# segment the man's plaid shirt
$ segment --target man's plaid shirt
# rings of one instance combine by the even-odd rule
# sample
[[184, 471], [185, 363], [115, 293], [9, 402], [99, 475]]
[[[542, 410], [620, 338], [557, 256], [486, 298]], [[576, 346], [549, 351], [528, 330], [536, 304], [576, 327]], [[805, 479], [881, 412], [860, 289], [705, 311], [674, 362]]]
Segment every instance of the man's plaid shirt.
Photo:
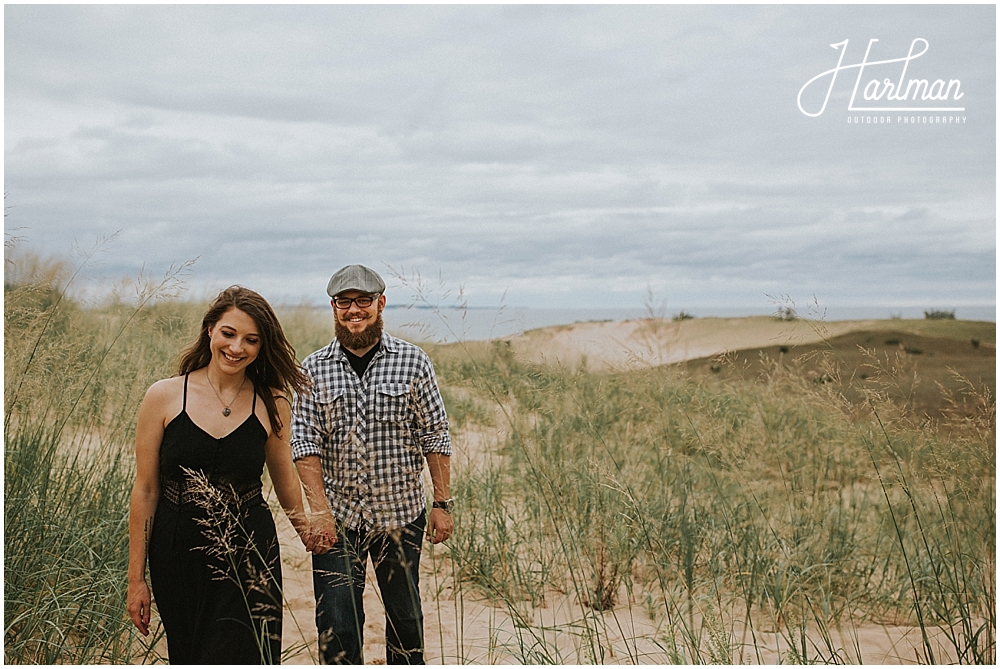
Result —
[[355, 373], [337, 340], [307, 357], [302, 364], [313, 384], [310, 390], [295, 396], [291, 441], [293, 460], [312, 455], [320, 455], [326, 493], [335, 516], [350, 529], [383, 530], [399, 528], [415, 520], [427, 508], [422, 475], [426, 453], [451, 454], [452, 449], [445, 409], [430, 359], [419, 347], [383, 333], [380, 347], [362, 378]]

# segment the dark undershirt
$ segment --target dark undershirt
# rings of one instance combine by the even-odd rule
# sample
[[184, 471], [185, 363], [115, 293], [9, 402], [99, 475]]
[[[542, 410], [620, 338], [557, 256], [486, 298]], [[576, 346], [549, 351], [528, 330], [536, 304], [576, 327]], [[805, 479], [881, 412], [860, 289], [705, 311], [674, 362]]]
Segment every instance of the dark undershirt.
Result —
[[362, 356], [357, 356], [346, 348], [341, 346], [350, 364], [359, 377], [362, 378], [370, 363], [382, 345], [380, 340], [366, 353]]

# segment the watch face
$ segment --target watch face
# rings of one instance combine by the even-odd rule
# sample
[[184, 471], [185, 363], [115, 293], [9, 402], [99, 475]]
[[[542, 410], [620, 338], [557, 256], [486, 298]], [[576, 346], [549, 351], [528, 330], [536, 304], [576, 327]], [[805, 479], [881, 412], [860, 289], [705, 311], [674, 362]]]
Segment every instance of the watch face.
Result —
[[454, 504], [453, 500], [450, 499], [445, 501], [433, 501], [433, 507], [442, 509], [450, 513], [452, 511]]

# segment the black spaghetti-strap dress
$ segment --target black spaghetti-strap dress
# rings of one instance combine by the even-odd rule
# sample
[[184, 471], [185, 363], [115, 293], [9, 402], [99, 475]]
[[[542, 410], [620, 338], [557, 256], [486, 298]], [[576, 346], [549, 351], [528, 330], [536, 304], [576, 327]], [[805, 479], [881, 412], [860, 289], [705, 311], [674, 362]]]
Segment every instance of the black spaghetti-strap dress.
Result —
[[224, 438], [216, 439], [197, 426], [186, 413], [187, 380], [185, 375], [183, 410], [166, 426], [159, 454], [161, 493], [149, 546], [149, 568], [153, 595], [166, 633], [170, 664], [280, 664], [282, 608], [280, 557], [274, 521], [261, 492], [267, 432], [255, 414], [256, 394], [250, 416]]

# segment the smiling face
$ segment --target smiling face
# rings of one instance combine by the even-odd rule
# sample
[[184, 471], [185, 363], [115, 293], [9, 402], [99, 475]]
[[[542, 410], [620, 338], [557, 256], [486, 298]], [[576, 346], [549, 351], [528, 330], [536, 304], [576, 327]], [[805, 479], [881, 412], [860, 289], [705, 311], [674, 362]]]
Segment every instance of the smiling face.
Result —
[[256, 323], [247, 313], [234, 307], [226, 311], [215, 324], [208, 328], [213, 366], [226, 373], [237, 373], [245, 370], [257, 357], [261, 349], [261, 337]]
[[369, 296], [359, 291], [352, 290], [339, 293], [332, 302], [335, 320], [335, 332], [340, 343], [353, 352], [366, 351], [372, 347], [381, 337], [382, 329], [381, 313], [386, 303], [385, 295], [379, 295], [368, 307], [361, 307], [354, 301], [346, 308], [341, 308], [336, 305], [337, 300], [344, 298], [348, 299]]

